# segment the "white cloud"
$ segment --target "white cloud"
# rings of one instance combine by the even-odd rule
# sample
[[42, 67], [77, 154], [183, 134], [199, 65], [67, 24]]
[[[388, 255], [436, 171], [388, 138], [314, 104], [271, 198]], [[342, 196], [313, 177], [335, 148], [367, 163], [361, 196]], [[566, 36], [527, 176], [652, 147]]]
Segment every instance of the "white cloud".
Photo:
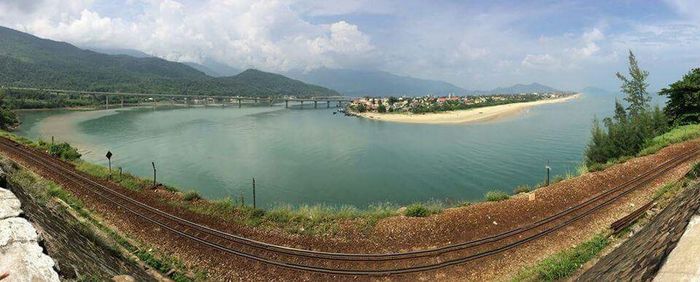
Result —
[[554, 57], [549, 54], [543, 54], [539, 55], [527, 54], [523, 60], [522, 60], [521, 64], [525, 67], [536, 69], [542, 69], [546, 70], [553, 69], [558, 69], [561, 64], [560, 60]]
[[44, 0], [40, 8], [28, 13], [19, 13], [16, 6], [0, 5], [0, 24], [16, 27], [40, 36], [86, 46], [138, 49], [147, 53], [171, 60], [200, 62], [209, 58], [240, 67], [250, 66], [275, 71], [283, 71], [293, 68], [302, 68], [326, 66], [338, 66], [338, 61], [349, 55], [365, 56], [374, 49], [369, 36], [363, 33], [358, 26], [343, 20], [328, 24], [314, 24], [303, 19], [283, 1], [209, 1], [204, 3], [188, 4], [172, 0], [153, 0], [126, 4], [133, 5], [144, 5], [142, 14], [129, 20], [102, 15], [93, 9], [91, 1], [76, 1], [62, 7], [59, 0]]

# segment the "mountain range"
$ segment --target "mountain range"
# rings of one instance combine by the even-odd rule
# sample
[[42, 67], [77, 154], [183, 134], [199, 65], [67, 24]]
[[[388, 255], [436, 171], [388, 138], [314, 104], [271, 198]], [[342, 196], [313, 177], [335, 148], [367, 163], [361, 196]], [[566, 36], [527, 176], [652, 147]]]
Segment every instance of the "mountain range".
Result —
[[416, 96], [433, 95], [441, 96], [450, 95], [476, 95], [509, 94], [540, 92], [555, 92], [560, 90], [538, 83], [524, 84], [518, 84], [508, 87], [501, 87], [490, 90], [468, 90], [444, 81], [436, 80], [421, 79], [408, 76], [401, 76], [387, 72], [378, 71], [321, 68], [310, 71], [291, 71], [284, 74], [288, 76], [305, 82], [319, 85], [333, 89], [347, 96]]
[[52, 88], [94, 91], [112, 91], [154, 93], [260, 96], [283, 95], [306, 96], [338, 95], [355, 96], [380, 96], [467, 95], [512, 94], [527, 92], [549, 92], [557, 89], [537, 83], [513, 85], [486, 91], [468, 90], [444, 81], [424, 79], [398, 75], [383, 71], [321, 68], [309, 71], [291, 70], [282, 75], [251, 69], [245, 71], [207, 58], [201, 63], [181, 63], [169, 61], [136, 50], [99, 48], [82, 49], [67, 43], [43, 39], [8, 28], [0, 27], [0, 86]]
[[[252, 69], [247, 70], [234, 76], [214, 77], [185, 64], [169, 61], [151, 56], [111, 55], [82, 49], [67, 43], [38, 38], [32, 35], [0, 26], [0, 86], [51, 88], [93, 91], [118, 91], [125, 92], [222, 95], [261, 96], [290, 95], [305, 96], [339, 95], [336, 91], [323, 87], [309, 84], [280, 75]], [[110, 52], [124, 52], [122, 49]]]

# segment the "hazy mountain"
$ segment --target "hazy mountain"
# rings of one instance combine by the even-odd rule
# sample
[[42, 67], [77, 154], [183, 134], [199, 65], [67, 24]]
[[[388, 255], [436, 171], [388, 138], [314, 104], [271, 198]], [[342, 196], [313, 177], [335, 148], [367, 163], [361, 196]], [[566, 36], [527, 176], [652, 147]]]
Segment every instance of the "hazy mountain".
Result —
[[378, 71], [322, 68], [307, 72], [299, 71], [291, 71], [285, 74], [296, 79], [334, 89], [343, 94], [349, 96], [400, 96], [404, 95], [411, 96], [421, 96], [429, 94], [436, 95], [446, 95], [450, 93], [460, 95], [467, 93], [468, 91], [452, 84], [442, 81], [421, 79], [405, 76], [401, 76], [386, 72]]
[[612, 96], [617, 94], [616, 92], [604, 89], [597, 87], [593, 87], [589, 86], [584, 88], [580, 90], [580, 92], [592, 95]]
[[554, 88], [544, 85], [537, 83], [532, 83], [530, 84], [516, 84], [512, 86], [506, 87], [501, 87], [495, 88], [489, 91], [485, 91], [489, 94], [511, 94], [526, 93], [541, 92], [539, 93], [546, 92], [554, 92], [561, 91]]
[[155, 57], [140, 51], [132, 49], [112, 48], [108, 48], [88, 47], [83, 48], [86, 49], [94, 51], [100, 53], [111, 55], [125, 55], [138, 58], [142, 58]]
[[295, 95], [339, 95], [335, 91], [314, 85], [310, 85], [278, 75], [251, 70], [237, 76], [229, 77], [215, 78], [184, 64], [169, 61], [154, 57], [139, 58], [127, 55], [110, 55], [81, 49], [67, 43], [43, 39], [11, 29], [0, 27], [0, 86], [53, 88], [98, 91], [110, 91], [156, 93], [178, 93], [220, 95], [244, 95], [257, 96], [280, 95], [291, 93]]

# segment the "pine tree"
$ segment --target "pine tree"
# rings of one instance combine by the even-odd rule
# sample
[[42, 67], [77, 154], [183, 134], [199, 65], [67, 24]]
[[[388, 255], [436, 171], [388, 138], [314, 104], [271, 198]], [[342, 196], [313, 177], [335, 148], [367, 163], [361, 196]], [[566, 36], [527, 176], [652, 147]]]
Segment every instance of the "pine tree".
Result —
[[649, 103], [651, 98], [647, 91], [648, 83], [645, 81], [649, 74], [648, 72], [640, 69], [635, 56], [630, 49], [629, 54], [629, 78], [618, 72], [616, 75], [622, 82], [621, 89], [626, 96], [624, 100], [629, 103], [628, 109], [630, 116], [636, 116], [642, 112], [649, 108]]

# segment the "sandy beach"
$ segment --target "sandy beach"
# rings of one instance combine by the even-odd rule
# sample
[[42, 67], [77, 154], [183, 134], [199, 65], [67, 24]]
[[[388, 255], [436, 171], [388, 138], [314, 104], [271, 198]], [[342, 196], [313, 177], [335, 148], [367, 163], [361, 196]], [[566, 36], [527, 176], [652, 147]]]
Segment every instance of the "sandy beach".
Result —
[[580, 97], [580, 93], [561, 98], [509, 104], [493, 106], [464, 110], [446, 112], [422, 114], [400, 113], [388, 113], [384, 114], [374, 113], [356, 113], [358, 116], [369, 119], [392, 122], [411, 123], [426, 124], [452, 124], [491, 121], [517, 114], [528, 108], [540, 105], [565, 102]]

